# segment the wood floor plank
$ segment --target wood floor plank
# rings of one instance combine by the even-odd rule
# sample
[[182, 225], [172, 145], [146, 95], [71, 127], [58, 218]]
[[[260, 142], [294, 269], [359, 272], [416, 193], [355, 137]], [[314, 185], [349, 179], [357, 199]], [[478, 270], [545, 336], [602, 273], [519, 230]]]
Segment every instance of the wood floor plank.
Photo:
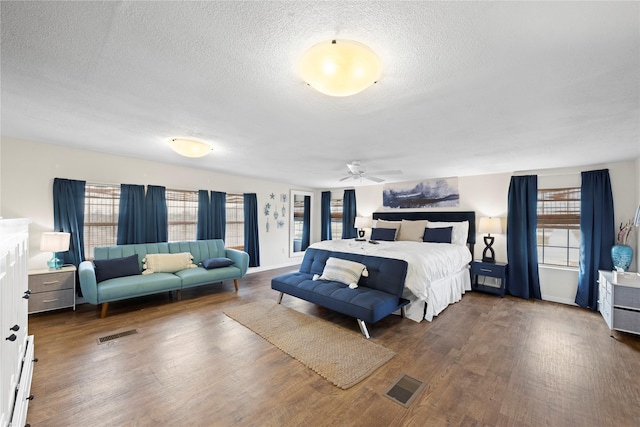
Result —
[[[232, 282], [185, 290], [179, 302], [167, 293], [110, 304], [107, 318], [101, 320], [99, 308], [84, 303], [76, 311], [64, 310], [31, 315], [29, 329], [35, 336], [37, 362], [31, 387], [35, 398], [29, 405], [28, 422], [33, 426], [279, 426], [553, 426], [581, 425], [602, 426], [636, 426], [640, 417], [640, 337], [616, 332], [612, 338], [599, 313], [554, 303], [470, 293], [430, 322], [417, 323], [394, 315], [370, 326], [371, 340], [395, 351], [396, 356], [359, 384], [347, 390], [338, 389], [243, 326], [224, 315], [224, 308], [261, 299], [277, 300], [277, 293], [270, 289], [270, 277], [292, 270], [288, 268], [251, 274], [240, 281], [237, 294]], [[383, 396], [383, 392], [402, 372], [426, 382], [426, 387], [408, 409]], [[282, 305], [332, 322], [358, 334], [356, 320], [286, 295]], [[96, 338], [137, 328], [137, 333], [98, 345]]]

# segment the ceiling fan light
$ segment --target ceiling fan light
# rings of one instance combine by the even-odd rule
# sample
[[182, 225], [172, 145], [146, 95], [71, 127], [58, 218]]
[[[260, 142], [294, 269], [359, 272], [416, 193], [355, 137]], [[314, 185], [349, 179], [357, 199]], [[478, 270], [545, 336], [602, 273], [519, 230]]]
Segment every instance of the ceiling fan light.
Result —
[[303, 54], [299, 64], [299, 71], [304, 81], [318, 91], [326, 95], [340, 97], [354, 95], [366, 89], [378, 80], [381, 74], [381, 65], [378, 56], [367, 46], [359, 42], [348, 40], [333, 40], [319, 43], [313, 46]]
[[169, 144], [172, 149], [177, 153], [181, 155], [186, 157], [195, 158], [202, 157], [210, 153], [214, 149], [208, 144], [194, 139], [178, 138], [174, 138], [169, 140]]

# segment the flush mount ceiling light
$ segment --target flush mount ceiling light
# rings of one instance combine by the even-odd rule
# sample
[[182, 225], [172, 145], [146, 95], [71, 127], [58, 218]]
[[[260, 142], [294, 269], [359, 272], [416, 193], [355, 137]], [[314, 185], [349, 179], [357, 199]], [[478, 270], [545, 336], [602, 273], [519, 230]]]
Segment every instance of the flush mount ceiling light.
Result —
[[333, 40], [319, 43], [313, 46], [303, 54], [299, 66], [301, 76], [306, 83], [323, 94], [339, 97], [354, 95], [366, 89], [378, 80], [381, 74], [381, 65], [378, 57], [369, 47], [356, 41], [346, 40]]
[[183, 156], [193, 158], [202, 157], [210, 153], [213, 149], [209, 144], [196, 140], [192, 139], [178, 138], [174, 138], [169, 140], [169, 144], [172, 149], [179, 154]]

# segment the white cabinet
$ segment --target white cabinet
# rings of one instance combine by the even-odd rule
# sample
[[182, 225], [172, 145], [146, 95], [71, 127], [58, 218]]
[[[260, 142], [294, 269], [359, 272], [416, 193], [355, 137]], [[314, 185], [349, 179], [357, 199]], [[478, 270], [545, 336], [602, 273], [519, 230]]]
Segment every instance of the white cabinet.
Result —
[[12, 219], [8, 220], [0, 220], [0, 379], [0, 427], [25, 425], [30, 392], [31, 380], [33, 369], [33, 336], [28, 336], [28, 282], [27, 273], [28, 251], [28, 226], [30, 221], [25, 219]]
[[630, 283], [620, 284], [615, 284], [612, 276], [612, 272], [606, 271], [599, 271], [599, 289], [598, 308], [608, 326], [612, 330], [616, 330], [636, 334], [640, 334], [640, 285]]

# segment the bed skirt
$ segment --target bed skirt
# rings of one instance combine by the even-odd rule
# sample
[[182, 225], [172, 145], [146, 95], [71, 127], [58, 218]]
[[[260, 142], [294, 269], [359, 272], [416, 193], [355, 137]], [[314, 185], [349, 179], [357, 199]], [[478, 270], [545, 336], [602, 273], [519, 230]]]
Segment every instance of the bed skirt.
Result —
[[469, 269], [465, 268], [452, 276], [439, 280], [431, 284], [428, 290], [428, 301], [420, 300], [406, 288], [403, 297], [410, 300], [410, 304], [406, 306], [406, 317], [417, 322], [424, 320], [431, 321], [449, 305], [456, 302], [460, 301], [465, 292], [471, 290], [471, 283]]

